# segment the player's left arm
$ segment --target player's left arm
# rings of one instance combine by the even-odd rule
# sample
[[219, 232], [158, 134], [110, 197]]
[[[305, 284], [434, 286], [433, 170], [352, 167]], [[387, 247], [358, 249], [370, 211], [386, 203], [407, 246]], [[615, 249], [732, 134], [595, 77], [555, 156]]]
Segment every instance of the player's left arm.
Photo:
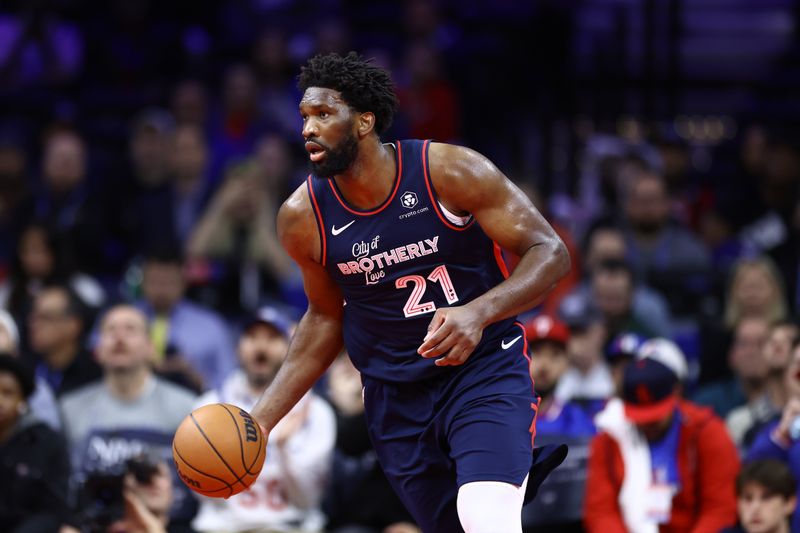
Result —
[[432, 143], [429, 148], [430, 177], [441, 201], [448, 210], [460, 215], [472, 214], [485, 233], [501, 247], [519, 256], [520, 261], [513, 273], [504, 281], [484, 294], [465, 305], [437, 310], [430, 324], [428, 334], [418, 350], [423, 357], [440, 357], [436, 362], [438, 366], [463, 364], [481, 339], [483, 329], [490, 324], [515, 315], [540, 303], [546, 295], [570, 269], [570, 260], [565, 246], [553, 229], [521, 190], [514, 185], [490, 160], [475, 151], [455, 145]]

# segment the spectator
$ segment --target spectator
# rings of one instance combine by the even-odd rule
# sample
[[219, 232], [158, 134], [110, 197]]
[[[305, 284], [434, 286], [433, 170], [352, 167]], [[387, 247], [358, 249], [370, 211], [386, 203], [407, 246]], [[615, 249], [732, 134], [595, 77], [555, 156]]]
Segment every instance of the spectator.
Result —
[[67, 489], [69, 474], [69, 459], [62, 436], [40, 421], [27, 414], [26, 403], [31, 396], [35, 385], [33, 378], [17, 359], [8, 355], [0, 355], [0, 475], [4, 481], [0, 486], [0, 530], [10, 532], [58, 531], [60, 525], [68, 520]]
[[305, 167], [298, 166], [290, 144], [285, 138], [277, 134], [271, 133], [263, 136], [258, 139], [255, 146], [254, 157], [260, 168], [270, 199], [277, 207], [299, 186], [304, 186], [307, 175]]
[[593, 304], [604, 318], [607, 335], [612, 337], [623, 331], [629, 331], [638, 333], [646, 337], [654, 336], [655, 332], [647, 327], [644, 319], [636, 315], [633, 306], [633, 298], [635, 287], [634, 273], [625, 261], [607, 260], [598, 265], [592, 274], [591, 285], [591, 292]]
[[758, 317], [770, 323], [786, 319], [788, 314], [783, 279], [773, 261], [765, 256], [749, 259], [741, 259], [734, 268], [728, 299], [725, 306], [725, 325], [732, 330], [743, 318], [752, 317]]
[[458, 140], [461, 134], [460, 117], [458, 111], [458, 101], [460, 96], [456, 88], [447, 79], [442, 67], [442, 62], [438, 52], [431, 44], [418, 40], [408, 45], [404, 55], [405, 82], [397, 90], [404, 117], [408, 124], [408, 136], [415, 138], [433, 137], [443, 142], [452, 142]]
[[83, 65], [84, 43], [80, 28], [75, 24], [60, 19], [56, 10], [51, 7], [50, 3], [43, 0], [33, 0], [22, 3], [22, 8], [15, 17], [6, 11], [0, 18], [0, 32], [4, 37], [0, 51], [0, 87], [7, 89], [28, 90], [39, 87], [63, 87], [78, 76]]
[[141, 251], [169, 247], [183, 249], [192, 231], [203, 212], [212, 191], [212, 181], [209, 166], [208, 146], [205, 135], [198, 125], [184, 124], [176, 126], [169, 143], [168, 153], [169, 181], [163, 186], [143, 191], [136, 201], [135, 217], [139, 224], [138, 228], [141, 238]]
[[144, 260], [142, 289], [143, 299], [137, 305], [145, 312], [150, 324], [150, 334], [155, 350], [155, 362], [159, 373], [195, 390], [219, 387], [236, 364], [232, 340], [227, 325], [215, 312], [191, 302], [184, 297], [186, 282], [181, 257], [172, 250], [151, 252]]
[[[26, 322], [33, 306], [33, 299], [44, 286], [54, 284], [68, 285], [80, 298], [85, 305], [92, 309], [98, 308], [105, 302], [105, 293], [100, 285], [90, 276], [74, 271], [69, 255], [54, 233], [41, 223], [35, 222], [26, 227], [21, 234], [10, 276], [0, 286], [0, 306], [10, 311], [22, 329], [21, 338], [24, 342], [27, 338]], [[27, 344], [21, 346], [23, 353], [27, 351]]]
[[779, 414], [782, 407], [786, 403], [785, 374], [791, 357], [792, 347], [800, 333], [800, 329], [796, 324], [789, 322], [779, 322], [771, 327], [766, 341], [763, 346], [762, 355], [767, 374], [763, 393], [755, 397], [746, 404], [731, 411], [726, 419], [726, 424], [731, 435], [738, 446], [743, 450], [747, 450], [756, 434], [761, 427]]
[[86, 142], [78, 132], [68, 129], [53, 129], [45, 139], [41, 166], [43, 188], [36, 197], [35, 216], [44, 222], [73, 252], [73, 258], [78, 268], [91, 272], [104, 272], [106, 266], [104, 245], [106, 241], [106, 202], [90, 188], [88, 181], [88, 158]]
[[344, 351], [332, 364], [327, 374], [327, 394], [336, 412], [337, 434], [332, 473], [325, 500], [325, 509], [328, 519], [327, 529], [334, 533], [420, 533], [419, 528], [413, 524], [413, 519], [391, 487], [378, 462], [368, 433], [361, 388], [361, 376]]
[[581, 171], [578, 181], [576, 199], [565, 214], [578, 229], [586, 228], [589, 221], [615, 216], [621, 209], [623, 192], [634, 176], [647, 171], [660, 168], [662, 164], [656, 148], [637, 139], [631, 140], [599, 132], [591, 135], [586, 141], [582, 156]]
[[236, 297], [234, 302], [221, 302], [226, 308], [238, 313], [241, 309], [253, 310], [259, 305], [259, 295], [268, 292], [276, 297], [280, 295], [281, 288], [288, 283], [294, 272], [290, 259], [278, 242], [275, 226], [278, 203], [262, 169], [253, 159], [229, 167], [222, 186], [214, 196], [191, 236], [187, 247], [189, 255], [196, 260], [208, 259], [218, 261], [227, 273], [224, 279], [218, 281], [222, 295], [233, 293]]
[[[118, 305], [109, 309], [101, 319], [96, 353], [103, 370], [103, 379], [80, 388], [60, 398], [67, 438], [72, 459], [74, 481], [81, 486], [90, 475], [118, 472], [127, 460], [145, 453], [166, 460], [171, 457], [171, 444], [174, 433], [185, 416], [191, 412], [195, 399], [190, 393], [155, 376], [150, 368], [154, 350], [148, 334], [146, 318], [142, 312], [128, 305]], [[173, 483], [177, 488], [171, 512], [172, 519], [179, 523], [188, 521], [194, 512], [193, 501], [184, 485], [173, 471]]]
[[689, 370], [685, 354], [682, 351], [675, 343], [667, 339], [661, 338], [653, 338], [645, 341], [641, 344], [636, 353], [636, 360], [647, 359], [653, 359], [668, 367], [678, 377], [678, 393], [682, 398], [684, 391], [684, 386], [689, 376]]
[[259, 84], [259, 99], [260, 111], [262, 115], [272, 117], [283, 135], [288, 138], [293, 137], [296, 133], [297, 118], [296, 113], [296, 103], [300, 97], [294, 83], [294, 66], [291, 60], [286, 34], [280, 30], [270, 28], [260, 34], [253, 45], [253, 61], [255, 73]]
[[21, 137], [18, 132], [18, 125], [5, 125], [0, 131], [0, 273], [6, 274], [10, 268], [14, 257], [18, 239], [23, 229], [28, 223], [33, 210], [33, 205], [30, 187], [30, 177], [28, 171], [28, 156], [25, 151]]
[[576, 401], [582, 404], [592, 416], [602, 408], [605, 401], [614, 394], [614, 384], [608, 367], [603, 358], [603, 349], [606, 339], [606, 330], [601, 317], [589, 307], [585, 307], [576, 302], [565, 300], [560, 307], [561, 319], [569, 326], [570, 334], [567, 346], [570, 367], [562, 375], [554, 392], [554, 398], [561, 403]]
[[569, 368], [569, 360], [567, 354], [567, 345], [571, 336], [567, 325], [548, 315], [539, 315], [529, 322], [525, 327], [530, 348], [534, 356], [530, 363], [530, 371], [537, 393], [540, 397], [536, 426], [537, 436], [549, 434], [568, 435], [594, 435], [594, 427], [591, 419], [579, 405], [570, 401], [562, 402], [553, 395], [560, 380]]
[[[255, 483], [246, 491], [225, 500], [202, 498], [199, 512], [193, 524], [195, 529], [202, 532], [233, 532], [254, 530], [283, 531], [320, 531], [323, 524], [321, 501], [330, 466], [335, 438], [335, 421], [332, 409], [326, 402], [313, 393], [308, 393], [269, 435], [266, 458], [262, 471]], [[228, 376], [219, 388], [210, 390], [198, 400], [197, 406], [220, 402], [233, 404], [248, 410], [254, 406], [266, 386], [270, 384], [278, 371], [288, 347], [291, 324], [275, 309], [270, 307], [262, 309], [248, 321], [239, 340], [238, 350], [241, 367]]]
[[167, 111], [157, 108], [148, 108], [140, 113], [133, 122], [129, 142], [128, 151], [133, 183], [144, 189], [152, 189], [160, 187], [169, 180], [169, 140], [175, 129], [175, 121]]
[[188, 525], [170, 519], [170, 512], [175, 496], [170, 469], [166, 461], [153, 457], [149, 457], [146, 453], [126, 460], [117, 473], [104, 475], [98, 474], [88, 479], [79, 497], [79, 509], [88, 509], [75, 521], [78, 527], [67, 526], [62, 528], [59, 533], [78, 533], [85, 531], [139, 533], [195, 533]]
[[86, 315], [80, 300], [68, 287], [54, 285], [44, 288], [37, 296], [29, 319], [30, 341], [31, 348], [39, 357], [41, 361], [36, 368], [36, 375], [47, 383], [58, 397], [101, 378], [101, 370], [90, 353], [83, 348]]
[[722, 533], [790, 533], [790, 518], [796, 507], [796, 491], [797, 483], [788, 468], [782, 462], [771, 460], [757, 460], [744, 465], [737, 479], [736, 484], [739, 520], [741, 527], [729, 529]]
[[[606, 223], [597, 223], [589, 232], [585, 239], [584, 252], [585, 262], [584, 266], [586, 275], [584, 280], [575, 292], [585, 299], [591, 299], [591, 284], [592, 274], [603, 264], [611, 260], [624, 261], [626, 256], [625, 239], [623, 232], [617, 226]], [[637, 317], [648, 330], [662, 337], [669, 337], [672, 329], [671, 318], [668, 304], [661, 294], [636, 280], [633, 294], [632, 307], [633, 316]]]
[[703, 351], [701, 381], [721, 378], [729, 375], [724, 359], [718, 356], [730, 349], [730, 332], [734, 331], [741, 320], [750, 317], [757, 317], [769, 323], [787, 319], [787, 308], [783, 280], [773, 262], [767, 257], [741, 259], [735, 264], [725, 299], [724, 321], [713, 320], [704, 325], [703, 338]]
[[191, 125], [196, 127], [203, 131], [205, 130], [208, 114], [208, 97], [207, 90], [204, 84], [197, 80], [187, 79], [179, 82], [173, 89], [170, 101], [170, 110], [178, 125]]
[[[36, 376], [34, 392], [27, 401], [30, 413], [37, 419], [47, 424], [53, 429], [57, 431], [61, 430], [61, 417], [55, 395], [47, 382], [43, 378]], [[7, 354], [19, 359], [19, 333], [16, 324], [11, 316], [7, 311], [0, 309], [0, 353]]]
[[570, 452], [566, 461], [546, 479], [539, 489], [537, 498], [523, 510], [523, 526], [534, 526], [543, 530], [576, 530], [582, 521], [583, 497], [585, 491], [586, 471], [589, 444], [595, 432], [595, 428], [591, 418], [581, 405], [572, 401], [562, 403], [553, 396], [561, 378], [569, 367], [567, 349], [570, 333], [565, 324], [548, 315], [539, 315], [525, 325], [526, 334], [533, 357], [529, 365], [536, 391], [540, 398], [536, 418], [536, 447], [552, 444], [568, 443]]
[[712, 407], [717, 415], [724, 418], [735, 408], [754, 401], [764, 392], [767, 376], [767, 369], [763, 355], [763, 348], [767, 338], [769, 326], [762, 318], [752, 317], [741, 320], [735, 330], [733, 343], [728, 356], [728, 361], [735, 377], [702, 386], [695, 394], [693, 399], [696, 403]]
[[624, 208], [625, 212], [627, 255], [634, 269], [647, 284], [661, 291], [668, 298], [672, 312], [681, 315], [696, 311], [699, 298], [706, 290], [710, 271], [710, 256], [699, 240], [683, 227], [671, 221], [670, 210], [670, 200], [664, 179], [657, 172], [643, 171], [633, 178], [625, 190]]
[[717, 531], [734, 523], [736, 515], [734, 484], [739, 465], [736, 450], [721, 421], [709, 410], [697, 406], [679, 398], [679, 378], [673, 369], [655, 358], [647, 357], [633, 362], [625, 369], [622, 400], [613, 399], [595, 419], [599, 432], [592, 443], [589, 461], [585, 514], [585, 523], [589, 533], [605, 533], [630, 531], [676, 533]]
[[606, 352], [606, 360], [611, 372], [615, 388], [615, 395], [621, 395], [623, 382], [624, 371], [628, 364], [636, 358], [640, 348], [646, 339], [637, 333], [629, 332], [624, 332], [617, 335], [608, 345]]
[[256, 140], [268, 130], [266, 122], [260, 114], [259, 103], [258, 86], [255, 74], [248, 64], [240, 63], [228, 67], [223, 78], [221, 92], [222, 107], [219, 114], [212, 118], [210, 126], [211, 166], [211, 174], [215, 179], [229, 163], [238, 158], [247, 157], [254, 149]]
[[[756, 436], [746, 456], [747, 461], [770, 458], [778, 460], [787, 465], [796, 479], [800, 476], [800, 434], [800, 423], [798, 419], [800, 415], [800, 343], [796, 340], [792, 348], [792, 357], [785, 374], [785, 384], [787, 401], [780, 414], [767, 424], [763, 426]], [[800, 530], [800, 514], [796, 509], [792, 517], [792, 530]], [[796, 486], [797, 492], [800, 496], [800, 486]]]

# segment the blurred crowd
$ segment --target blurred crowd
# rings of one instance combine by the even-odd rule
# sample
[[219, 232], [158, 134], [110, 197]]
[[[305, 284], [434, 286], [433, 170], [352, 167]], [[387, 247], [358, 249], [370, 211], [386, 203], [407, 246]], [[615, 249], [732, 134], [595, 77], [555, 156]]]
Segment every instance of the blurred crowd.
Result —
[[[536, 443], [569, 443], [570, 454], [523, 513], [526, 531], [749, 532], [800, 530], [800, 512], [794, 512], [800, 474], [800, 133], [779, 123], [748, 120], [718, 126], [734, 133], [696, 146], [682, 130], [716, 126], [692, 122], [581, 125], [569, 158], [578, 162], [568, 187], [547, 176], [528, 176], [525, 151], [516, 158], [504, 148], [516, 139], [476, 108], [487, 95], [506, 102], [517, 72], [492, 87], [470, 67], [469, 57], [502, 56], [510, 46], [477, 22], [532, 17], [527, 3], [499, 2], [491, 9], [469, 2], [459, 11], [446, 1], [367, 2], [256, 0], [234, 2], [113, 0], [102, 6], [79, 0], [11, 0], [0, 8], [0, 471], [0, 531], [243, 532], [415, 533], [419, 531], [381, 473], [367, 436], [359, 376], [345, 354], [271, 434], [264, 471], [253, 488], [229, 500], [198, 499], [177, 480], [171, 462], [171, 438], [182, 418], [197, 406], [222, 401], [249, 409], [279, 368], [294, 326], [306, 304], [298, 272], [275, 239], [275, 211], [309, 172], [301, 142], [295, 78], [303, 61], [316, 52], [359, 50], [393, 72], [402, 107], [389, 135], [468, 144], [495, 160], [544, 213], [571, 250], [573, 271], [541, 306], [523, 316], [533, 356], [531, 370], [540, 397]], [[538, 13], [561, 19], [550, 2]]]

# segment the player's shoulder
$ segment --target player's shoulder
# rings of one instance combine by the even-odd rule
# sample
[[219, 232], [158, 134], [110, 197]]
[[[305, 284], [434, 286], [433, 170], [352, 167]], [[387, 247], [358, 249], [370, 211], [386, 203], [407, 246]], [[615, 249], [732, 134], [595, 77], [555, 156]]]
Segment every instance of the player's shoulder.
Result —
[[472, 149], [462, 146], [444, 143], [431, 143], [428, 152], [428, 161], [431, 181], [438, 195], [449, 207], [461, 212], [468, 212], [488, 197], [505, 181], [505, 177], [487, 157]]
[[448, 174], [463, 173], [470, 173], [477, 170], [480, 170], [482, 166], [491, 165], [491, 161], [485, 156], [477, 151], [465, 146], [447, 143], [431, 142], [428, 149], [428, 161], [432, 171], [438, 170]]
[[433, 183], [440, 182], [453, 183], [459, 186], [469, 185], [471, 183], [500, 175], [499, 171], [489, 158], [470, 148], [452, 144], [431, 142], [428, 152], [428, 162]]
[[319, 239], [314, 210], [307, 186], [304, 182], [285, 200], [278, 211], [277, 220], [277, 230], [280, 241], [289, 254], [295, 259], [312, 255], [315, 248], [310, 247], [310, 243], [315, 242]]

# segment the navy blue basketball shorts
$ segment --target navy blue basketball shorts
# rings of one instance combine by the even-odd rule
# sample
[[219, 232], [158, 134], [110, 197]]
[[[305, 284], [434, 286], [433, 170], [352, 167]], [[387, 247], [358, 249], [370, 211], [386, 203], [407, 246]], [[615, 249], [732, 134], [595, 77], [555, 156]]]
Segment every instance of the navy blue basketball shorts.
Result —
[[[443, 376], [412, 383], [387, 383], [364, 378], [364, 394], [369, 431], [379, 460], [391, 485], [425, 533], [463, 533], [457, 514], [456, 503], [458, 488], [467, 483], [478, 481], [498, 481], [520, 486], [531, 469], [536, 401], [529, 372], [524, 332], [516, 325], [502, 342], [508, 346], [503, 350], [500, 339], [494, 349], [475, 353], [460, 367], [450, 367]], [[519, 334], [523, 336], [512, 345], [508, 344]]]

